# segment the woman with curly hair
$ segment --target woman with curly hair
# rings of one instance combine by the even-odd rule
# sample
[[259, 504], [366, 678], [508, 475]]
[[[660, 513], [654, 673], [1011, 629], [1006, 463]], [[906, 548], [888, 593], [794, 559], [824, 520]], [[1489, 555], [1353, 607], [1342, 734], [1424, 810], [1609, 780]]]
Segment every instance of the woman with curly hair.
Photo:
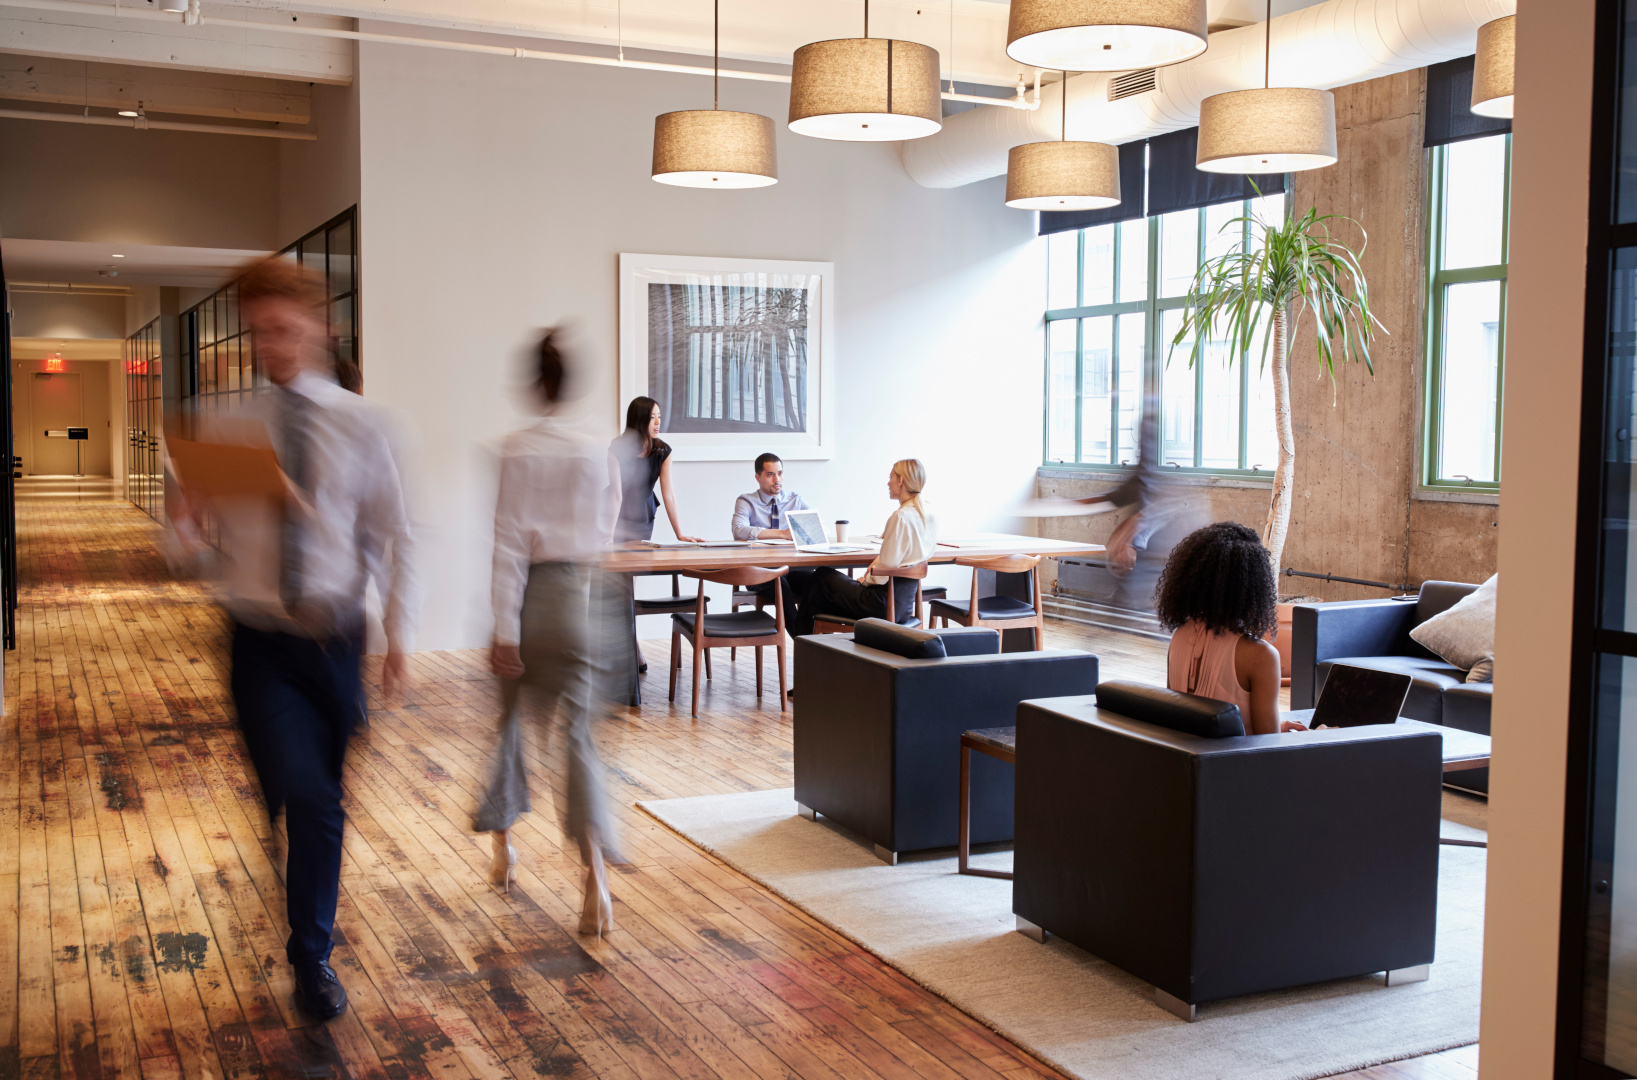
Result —
[[1163, 625], [1174, 632], [1168, 651], [1168, 688], [1233, 703], [1239, 706], [1247, 734], [1265, 734], [1306, 729], [1301, 723], [1279, 720], [1278, 699], [1281, 675], [1278, 651], [1265, 637], [1276, 629], [1277, 592], [1268, 552], [1255, 531], [1234, 522], [1218, 522], [1192, 532], [1175, 547], [1158, 581], [1155, 612]]

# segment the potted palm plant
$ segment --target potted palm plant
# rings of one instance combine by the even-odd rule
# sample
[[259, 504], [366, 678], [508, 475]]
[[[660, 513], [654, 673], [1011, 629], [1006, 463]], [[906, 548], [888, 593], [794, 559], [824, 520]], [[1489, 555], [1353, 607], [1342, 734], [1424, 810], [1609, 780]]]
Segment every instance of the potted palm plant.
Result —
[[[1278, 455], [1263, 536], [1276, 576], [1279, 572], [1291, 513], [1295, 458], [1290, 398], [1290, 342], [1305, 313], [1312, 313], [1318, 359], [1334, 383], [1336, 363], [1362, 362], [1373, 376], [1369, 347], [1377, 331], [1387, 332], [1370, 311], [1366, 280], [1360, 261], [1368, 240], [1357, 220], [1310, 210], [1274, 223], [1252, 214], [1248, 219], [1250, 237], [1220, 255], [1202, 261], [1191, 286], [1192, 303], [1171, 346], [1172, 352], [1192, 338], [1189, 365], [1202, 362], [1208, 345], [1225, 347], [1228, 363], [1247, 362], [1259, 344], [1262, 365], [1271, 362]], [[1334, 235], [1331, 227], [1342, 222], [1356, 228], [1361, 239], [1356, 250]], [[1241, 216], [1223, 226], [1244, 233], [1247, 218]]]

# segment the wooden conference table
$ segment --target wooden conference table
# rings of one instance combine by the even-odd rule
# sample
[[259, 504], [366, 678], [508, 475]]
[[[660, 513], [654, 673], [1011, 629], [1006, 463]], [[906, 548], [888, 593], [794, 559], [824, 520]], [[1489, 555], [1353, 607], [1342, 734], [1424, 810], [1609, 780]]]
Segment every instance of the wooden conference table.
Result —
[[[750, 566], [773, 567], [861, 567], [871, 564], [879, 551], [879, 541], [860, 539], [855, 543], [867, 550], [848, 552], [807, 552], [788, 544], [757, 543], [750, 546], [712, 547], [696, 545], [652, 546], [634, 543], [609, 552], [602, 561], [604, 570], [631, 573], [681, 573], [693, 570], [716, 570]], [[948, 542], [941, 542], [930, 561], [935, 564], [948, 563], [958, 558], [981, 558], [1011, 555], [1030, 555], [1046, 557], [1101, 555], [1105, 549], [1099, 545], [1020, 535], [992, 533], [969, 533], [952, 537]]]

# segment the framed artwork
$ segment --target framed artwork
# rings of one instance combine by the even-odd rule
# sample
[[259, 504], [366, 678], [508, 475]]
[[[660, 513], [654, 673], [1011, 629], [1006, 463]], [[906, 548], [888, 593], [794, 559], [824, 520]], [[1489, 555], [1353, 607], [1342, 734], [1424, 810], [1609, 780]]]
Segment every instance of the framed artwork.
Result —
[[834, 263], [621, 253], [620, 258], [620, 394], [617, 423], [623, 425], [626, 406], [634, 396], [650, 396], [661, 405], [663, 437], [679, 460], [750, 460], [765, 450], [793, 460], [829, 459], [834, 453], [832, 330]]

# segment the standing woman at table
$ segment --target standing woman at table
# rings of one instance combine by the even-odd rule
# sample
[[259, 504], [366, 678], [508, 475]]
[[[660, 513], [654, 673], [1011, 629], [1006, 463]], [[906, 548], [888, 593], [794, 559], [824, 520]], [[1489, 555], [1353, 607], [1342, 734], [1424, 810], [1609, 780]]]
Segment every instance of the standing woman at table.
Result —
[[[650, 540], [661, 499], [676, 538], [681, 541], [698, 541], [703, 538], [683, 534], [672, 484], [671, 446], [658, 437], [663, 416], [658, 402], [648, 396], [635, 397], [628, 406], [624, 431], [609, 446], [610, 482], [617, 508], [613, 534], [615, 543]], [[609, 575], [608, 584], [620, 591], [609, 602], [623, 609], [628, 641], [616, 644], [615, 655], [609, 656], [611, 672], [630, 673], [629, 699], [633, 705], [641, 700], [635, 676], [647, 672], [636, 637], [633, 574]]]
[[936, 547], [936, 519], [925, 508], [920, 495], [926, 483], [926, 469], [918, 459], [905, 459], [894, 463], [889, 474], [888, 492], [899, 504], [883, 529], [880, 552], [863, 577], [855, 580], [830, 567], [816, 569], [791, 634], [797, 636], [812, 634], [815, 616], [830, 614], [856, 618], [883, 618], [902, 623], [914, 610], [915, 589], [912, 581], [894, 590], [895, 612], [887, 613], [887, 583], [893, 569], [917, 565], [928, 560]]

